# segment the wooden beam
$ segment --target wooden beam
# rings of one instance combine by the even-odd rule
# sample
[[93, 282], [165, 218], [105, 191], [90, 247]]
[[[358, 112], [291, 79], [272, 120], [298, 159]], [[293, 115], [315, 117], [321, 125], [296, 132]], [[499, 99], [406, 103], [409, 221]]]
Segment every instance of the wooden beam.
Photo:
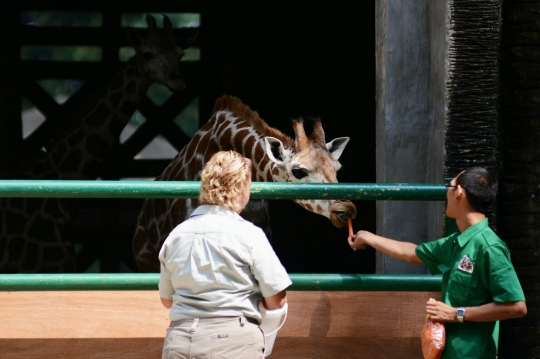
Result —
[[[108, 46], [131, 46], [126, 35], [126, 28], [121, 27], [119, 14], [113, 14], [106, 17], [106, 26], [100, 27], [38, 27], [20, 26], [20, 45], [45, 46], [103, 46], [104, 44]], [[173, 33], [177, 36], [187, 31], [191, 31], [193, 28], [174, 28]], [[144, 35], [147, 33], [147, 29], [143, 28], [136, 29]], [[116, 40], [111, 43], [111, 39]]]
[[[66, 291], [62, 292], [0, 292], [0, 344], [3, 358], [38, 357], [85, 358], [144, 358], [160, 356], [166, 329], [169, 323], [168, 311], [160, 305], [158, 291]], [[440, 298], [440, 293], [413, 292], [300, 292], [290, 291], [288, 295], [289, 301], [289, 314], [285, 324], [278, 334], [272, 355], [272, 359], [293, 358], [351, 358], [360, 356], [364, 358], [399, 358], [404, 359], [421, 357], [420, 331], [425, 318], [425, 303], [429, 297]]]
[[103, 12], [112, 9], [116, 11], [129, 12], [139, 12], [143, 13], [152, 12], [171, 12], [176, 13], [199, 12], [202, 7], [200, 0], [183, 0], [179, 6], [179, 2], [173, 2], [165, 0], [154, 0], [151, 2], [134, 2], [130, 0], [117, 0], [105, 3], [90, 0], [68, 1], [56, 1], [56, 2], [37, 0], [26, 0], [19, 2], [19, 7], [21, 11], [66, 11], [89, 12]]
[[[29, 61], [21, 61], [21, 72], [24, 73], [27, 78], [36, 79], [79, 79], [90, 80], [98, 78], [102, 78], [105, 70], [105, 65], [101, 62], [63, 62], [41, 61]], [[190, 72], [195, 72], [200, 65], [198, 62], [192, 62], [186, 61], [181, 63], [181, 67], [184, 74]]]

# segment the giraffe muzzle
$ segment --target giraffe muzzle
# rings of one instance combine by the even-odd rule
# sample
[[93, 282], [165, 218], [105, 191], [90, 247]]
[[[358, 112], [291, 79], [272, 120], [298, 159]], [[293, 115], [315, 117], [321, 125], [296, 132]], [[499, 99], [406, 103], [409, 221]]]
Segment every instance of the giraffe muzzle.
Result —
[[338, 214], [339, 219], [343, 222], [345, 222], [352, 218], [351, 214], [344, 212], [342, 212]]
[[334, 201], [330, 207], [331, 214], [330, 215], [330, 219], [333, 225], [338, 228], [342, 228], [347, 226], [347, 222], [349, 218], [356, 218], [357, 212], [355, 205], [349, 201]]

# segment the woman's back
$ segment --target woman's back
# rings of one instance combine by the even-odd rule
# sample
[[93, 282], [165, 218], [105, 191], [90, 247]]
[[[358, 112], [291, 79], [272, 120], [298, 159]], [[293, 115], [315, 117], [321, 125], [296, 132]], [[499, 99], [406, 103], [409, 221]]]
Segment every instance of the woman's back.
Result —
[[273, 251], [261, 229], [243, 219], [236, 213], [216, 205], [204, 205], [195, 210], [191, 218], [176, 227], [166, 241], [160, 254], [160, 259], [169, 272], [174, 291], [172, 295], [174, 303], [170, 315], [171, 321], [196, 317], [233, 316], [243, 315], [261, 322], [261, 317], [258, 308], [258, 301], [262, 296], [257, 277], [261, 279], [264, 293], [272, 290], [263, 279], [274, 273], [277, 263], [273, 260], [274, 256], [268, 255]]

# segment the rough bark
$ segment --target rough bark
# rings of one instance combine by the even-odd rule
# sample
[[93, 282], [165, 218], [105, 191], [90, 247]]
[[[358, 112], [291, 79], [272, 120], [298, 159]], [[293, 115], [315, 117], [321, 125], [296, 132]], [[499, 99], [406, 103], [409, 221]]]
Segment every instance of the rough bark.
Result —
[[[500, 78], [499, 74], [501, 25], [501, 0], [449, 0], [450, 18], [447, 94], [447, 105], [445, 177], [450, 178], [455, 176], [464, 169], [476, 166], [484, 167], [494, 175], [498, 175], [499, 158], [498, 143], [498, 123]], [[491, 228], [497, 229], [495, 210], [488, 212]]]
[[528, 309], [528, 315], [522, 319], [501, 322], [499, 358], [540, 358], [540, 179], [540, 0], [504, 0], [502, 42], [502, 94], [500, 123], [501, 133], [501, 158], [499, 230], [509, 247], [514, 265], [525, 293]]

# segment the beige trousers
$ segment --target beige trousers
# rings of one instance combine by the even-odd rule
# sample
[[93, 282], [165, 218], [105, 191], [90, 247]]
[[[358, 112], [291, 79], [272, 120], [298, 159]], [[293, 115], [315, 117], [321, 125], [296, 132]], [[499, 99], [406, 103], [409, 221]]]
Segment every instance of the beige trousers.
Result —
[[265, 342], [264, 335], [257, 324], [251, 323], [244, 317], [215, 317], [189, 319], [171, 322], [166, 335], [161, 359], [263, 359]]

